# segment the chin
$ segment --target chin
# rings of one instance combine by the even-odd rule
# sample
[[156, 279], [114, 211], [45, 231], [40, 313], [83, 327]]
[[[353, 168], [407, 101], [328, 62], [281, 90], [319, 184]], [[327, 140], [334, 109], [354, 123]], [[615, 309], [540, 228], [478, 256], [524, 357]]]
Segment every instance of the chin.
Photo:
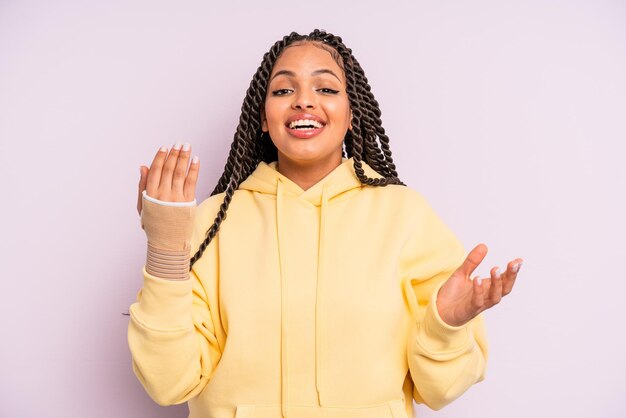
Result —
[[324, 165], [333, 161], [341, 161], [341, 154], [335, 155], [334, 153], [329, 155], [313, 154], [283, 154], [282, 157], [279, 153], [279, 158], [286, 159], [293, 163], [305, 165], [313, 165], [317, 164]]
[[318, 136], [307, 139], [300, 139], [291, 137], [283, 138], [279, 141], [273, 141], [278, 151], [279, 157], [284, 158], [297, 163], [309, 164], [318, 162], [319, 163], [334, 159], [341, 159], [342, 152], [343, 138], [338, 143], [336, 140], [330, 141], [322, 136]]

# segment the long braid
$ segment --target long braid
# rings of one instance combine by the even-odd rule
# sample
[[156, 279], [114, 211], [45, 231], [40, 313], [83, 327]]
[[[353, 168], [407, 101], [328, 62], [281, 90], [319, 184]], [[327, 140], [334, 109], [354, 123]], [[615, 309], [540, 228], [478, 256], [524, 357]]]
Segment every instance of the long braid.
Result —
[[[308, 35], [303, 35], [293, 32], [275, 43], [263, 57], [261, 63], [253, 77], [244, 99], [238, 124], [224, 170], [210, 196], [224, 192], [224, 199], [214, 220], [198, 250], [191, 259], [191, 267], [199, 259], [219, 230], [220, 226], [225, 219], [228, 208], [239, 186], [256, 168], [261, 161], [268, 163], [277, 160], [277, 150], [268, 134], [261, 131], [261, 109], [263, 108], [269, 80], [274, 64], [286, 47], [298, 42], [316, 42], [331, 48], [325, 47], [344, 70], [346, 81], [346, 88], [352, 111], [352, 130], [347, 132], [344, 141], [344, 156], [353, 157], [355, 173], [363, 185], [384, 186], [390, 184], [403, 184], [398, 177], [389, 146], [389, 139], [382, 126], [380, 109], [362, 69], [349, 48], [343, 44], [341, 37], [316, 29]], [[383, 178], [370, 178], [366, 176], [362, 166], [363, 160]]]
[[[362, 107], [361, 122], [363, 126], [365, 151], [369, 165], [376, 171], [387, 177], [390, 175], [387, 169], [384, 155], [379, 148], [377, 144], [377, 131], [375, 121], [370, 115], [371, 111], [368, 101], [374, 97], [369, 95], [369, 86], [367, 78], [359, 73], [360, 67], [357, 62], [353, 62], [353, 67], [357, 76], [355, 85], [359, 103]], [[357, 80], [360, 76], [361, 80]], [[378, 107], [377, 102], [375, 107]]]
[[372, 123], [375, 127], [378, 138], [388, 167], [391, 175], [398, 178], [395, 165], [393, 162], [391, 151], [389, 145], [389, 138], [386, 134], [384, 128], [382, 127], [381, 112], [377, 100], [375, 99], [363, 70], [359, 64], [355, 61], [355, 70], [364, 81], [365, 89], [365, 94], [367, 97], [363, 102], [367, 110], [368, 117], [371, 119]]
[[[318, 36], [336, 50], [342, 59], [346, 78], [348, 95], [350, 99], [353, 115], [352, 146], [353, 152], [354, 162], [355, 173], [363, 184], [378, 186], [384, 186], [388, 184], [403, 184], [399, 179], [391, 157], [391, 152], [388, 144], [389, 140], [382, 128], [378, 104], [373, 95], [367, 79], [361, 67], [349, 48], [343, 44], [341, 38], [316, 30], [311, 34]], [[380, 179], [373, 179], [366, 176], [362, 167], [363, 160], [376, 171], [384, 177]], [[378, 132], [382, 134], [379, 139], [381, 144], [382, 152], [377, 143]], [[365, 145], [365, 156], [363, 147]]]

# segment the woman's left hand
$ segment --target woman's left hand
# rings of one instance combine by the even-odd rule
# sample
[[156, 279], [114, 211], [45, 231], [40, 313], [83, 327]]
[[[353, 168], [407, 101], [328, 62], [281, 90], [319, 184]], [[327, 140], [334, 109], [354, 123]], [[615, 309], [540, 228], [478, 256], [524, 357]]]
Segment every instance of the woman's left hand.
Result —
[[440, 316], [443, 321], [452, 326], [460, 326], [465, 324], [480, 313], [499, 303], [503, 296], [508, 295], [511, 291], [522, 263], [522, 259], [516, 259], [509, 262], [505, 272], [501, 274], [498, 267], [493, 267], [490, 272], [490, 278], [471, 277], [472, 273], [483, 260], [487, 253], [487, 247], [483, 244], [478, 244], [468, 255], [464, 262], [445, 283], [438, 292], [436, 305]]

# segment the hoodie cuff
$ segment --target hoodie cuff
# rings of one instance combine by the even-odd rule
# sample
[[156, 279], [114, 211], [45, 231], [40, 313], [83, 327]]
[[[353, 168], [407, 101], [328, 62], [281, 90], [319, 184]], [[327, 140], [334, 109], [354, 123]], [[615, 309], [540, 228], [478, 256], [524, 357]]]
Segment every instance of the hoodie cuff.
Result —
[[471, 343], [471, 339], [469, 338], [472, 321], [462, 326], [452, 326], [444, 322], [439, 315], [436, 305], [437, 296], [440, 285], [433, 293], [418, 331], [417, 336], [418, 341], [425, 351], [435, 354], [438, 353], [447, 353], [466, 349]]
[[184, 330], [193, 327], [192, 312], [192, 280], [165, 280], [151, 275], [144, 269], [144, 283], [138, 297], [138, 302], [133, 304], [130, 309], [130, 313], [134, 320], [139, 323], [142, 327], [161, 332], [174, 332]]

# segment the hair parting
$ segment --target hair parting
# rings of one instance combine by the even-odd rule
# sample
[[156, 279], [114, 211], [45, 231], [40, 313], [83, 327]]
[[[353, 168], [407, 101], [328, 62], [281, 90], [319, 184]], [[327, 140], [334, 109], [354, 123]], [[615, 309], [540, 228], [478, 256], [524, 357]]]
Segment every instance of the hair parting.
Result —
[[[199, 259], [219, 230], [221, 223], [225, 220], [227, 211], [235, 192], [239, 186], [256, 168], [261, 161], [268, 163], [277, 160], [277, 150], [268, 134], [261, 131], [261, 114], [272, 69], [277, 59], [286, 48], [302, 42], [312, 42], [327, 50], [344, 70], [346, 81], [346, 88], [352, 112], [352, 130], [348, 131], [344, 139], [344, 157], [353, 157], [355, 174], [363, 185], [384, 186], [391, 184], [403, 185], [398, 176], [389, 145], [389, 139], [382, 125], [380, 109], [363, 70], [349, 48], [344, 45], [341, 37], [317, 29], [306, 36], [293, 32], [275, 43], [263, 57], [262, 61], [252, 79], [241, 108], [241, 114], [224, 170], [210, 196], [224, 192], [224, 199], [212, 225], [206, 233], [205, 238], [191, 259], [190, 268]], [[368, 178], [363, 169], [363, 161], [380, 174], [381, 178]]]

